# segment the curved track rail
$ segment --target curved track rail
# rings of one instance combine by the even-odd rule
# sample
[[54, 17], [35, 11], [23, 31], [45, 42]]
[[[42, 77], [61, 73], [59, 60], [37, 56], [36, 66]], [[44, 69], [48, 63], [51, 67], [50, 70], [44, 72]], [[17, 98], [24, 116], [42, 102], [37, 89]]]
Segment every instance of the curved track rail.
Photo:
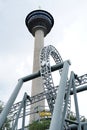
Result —
[[[62, 63], [63, 61], [59, 53], [56, 49], [56, 48], [51, 45], [45, 47], [41, 50], [40, 57], [40, 68], [41, 76], [43, 80], [43, 84], [45, 92], [47, 93], [46, 98], [50, 109], [51, 113], [53, 112], [54, 104], [55, 104], [56, 94], [55, 87], [54, 85], [52, 76], [51, 71], [50, 61], [50, 57], [51, 55], [56, 64]], [[59, 70], [59, 71], [61, 75], [61, 71], [63, 70]], [[70, 106], [70, 102], [69, 105]], [[68, 108], [70, 109], [70, 107]]]

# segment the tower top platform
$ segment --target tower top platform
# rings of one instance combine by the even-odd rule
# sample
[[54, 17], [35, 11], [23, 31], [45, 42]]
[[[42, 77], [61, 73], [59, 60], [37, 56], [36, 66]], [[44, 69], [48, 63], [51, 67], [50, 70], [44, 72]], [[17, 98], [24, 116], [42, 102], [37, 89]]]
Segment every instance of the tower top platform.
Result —
[[25, 20], [26, 25], [28, 29], [33, 36], [35, 36], [35, 31], [39, 29], [43, 30], [44, 32], [44, 36], [46, 36], [50, 31], [54, 24], [54, 20], [51, 14], [46, 11], [42, 10], [35, 10], [33, 11], [27, 15], [26, 19]]

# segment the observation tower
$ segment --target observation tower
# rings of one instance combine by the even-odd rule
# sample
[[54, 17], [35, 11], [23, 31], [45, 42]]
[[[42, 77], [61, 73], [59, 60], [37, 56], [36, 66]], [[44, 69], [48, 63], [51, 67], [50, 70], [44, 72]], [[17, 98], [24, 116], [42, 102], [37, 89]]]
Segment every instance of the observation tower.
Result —
[[[44, 38], [50, 31], [53, 26], [54, 22], [54, 20], [51, 14], [46, 11], [42, 10], [36, 10], [34, 11], [33, 11], [27, 15], [25, 22], [28, 29], [31, 34], [35, 37], [34, 42], [34, 50], [33, 65], [33, 73], [38, 72], [36, 71], [40, 70], [39, 57], [41, 49], [44, 47]], [[43, 92], [43, 90], [42, 79], [40, 78], [36, 78], [38, 79], [34, 79], [32, 82], [32, 85], [31, 96], [37, 95], [39, 93]], [[38, 111], [38, 109], [42, 109], [43, 107], [44, 105], [45, 107], [45, 101], [43, 101], [45, 100], [41, 101], [37, 103], [31, 105], [31, 112], [34, 111]], [[39, 116], [38, 114], [34, 114], [30, 116], [30, 124], [33, 121], [38, 120]]]
[[[54, 23], [53, 16], [52, 18], [51, 14], [43, 10], [36, 10], [32, 12], [26, 17], [26, 24], [30, 32], [35, 38], [34, 53], [33, 70], [33, 74], [20, 78], [9, 99], [5, 106], [0, 114], [0, 129], [6, 130], [6, 124], [10, 122], [10, 127], [9, 129], [13, 130], [17, 130], [20, 125], [21, 129], [22, 130], [24, 130], [26, 125], [25, 123], [27, 123], [26, 116], [31, 115], [29, 124], [33, 121], [39, 120], [39, 114], [41, 114], [41, 111], [44, 110], [45, 101], [43, 100], [45, 99], [47, 100], [50, 112], [52, 116], [47, 118], [50, 118], [51, 120], [50, 126], [46, 126], [49, 127], [49, 130], [87, 130], [87, 122], [84, 117], [85, 116], [80, 117], [78, 102], [77, 93], [87, 90], [87, 74], [86, 74], [79, 76], [72, 71], [69, 73], [69, 66], [71, 65], [69, 60], [63, 61], [59, 53], [56, 49], [56, 48], [51, 45], [44, 47], [44, 38], [50, 31]], [[32, 92], [30, 97], [25, 91], [22, 101], [18, 102], [14, 104], [14, 102], [23, 84], [23, 83], [33, 79], [32, 84]], [[59, 70], [60, 74], [60, 81], [58, 85], [58, 88], [57, 86], [55, 87], [53, 82], [52, 75], [51, 75], [53, 71], [57, 71], [55, 70]], [[71, 102], [70, 97], [72, 94], [74, 99], [73, 102], [74, 107], [75, 105], [75, 111], [76, 115], [74, 116], [71, 111], [70, 106], [71, 106]], [[50, 63], [50, 56], [52, 57], [56, 64], [57, 65], [51, 66]], [[74, 122], [69, 118], [73, 116], [76, 118]], [[40, 55], [40, 65], [39, 62], [39, 53]], [[29, 111], [30, 106], [31, 104], [31, 111]], [[39, 78], [37, 77], [42, 77], [42, 80]], [[43, 79], [43, 84], [42, 86], [42, 81]], [[69, 77], [68, 74], [70, 75]], [[42, 110], [41, 109], [42, 106]]]

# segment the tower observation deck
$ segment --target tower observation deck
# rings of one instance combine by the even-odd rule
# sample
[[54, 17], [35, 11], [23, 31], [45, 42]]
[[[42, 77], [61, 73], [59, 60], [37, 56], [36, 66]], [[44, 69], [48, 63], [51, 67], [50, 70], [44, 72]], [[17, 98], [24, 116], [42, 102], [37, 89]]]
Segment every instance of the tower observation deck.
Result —
[[[50, 31], [54, 24], [54, 20], [51, 14], [46, 11], [42, 10], [35, 10], [28, 14], [25, 20], [26, 25], [30, 33], [35, 37], [34, 44], [34, 50], [33, 65], [33, 73], [37, 72], [40, 68], [39, 59], [40, 52], [41, 50], [44, 46], [44, 38]], [[43, 92], [43, 90], [42, 79], [40, 78], [36, 79], [35, 78], [32, 82], [32, 85], [31, 96], [33, 96], [39, 93]], [[43, 108], [44, 110], [45, 101], [44, 100], [37, 103], [31, 105], [31, 111], [35, 110], [33, 109], [38, 109], [38, 107]], [[38, 120], [38, 114], [32, 114], [34, 115], [30, 116], [30, 122], [37, 120]]]
[[46, 11], [42, 10], [37, 10], [33, 11], [27, 15], [26, 20], [25, 19], [26, 25], [27, 27], [30, 32], [30, 34], [31, 32], [33, 36], [35, 36], [35, 32], [38, 30], [42, 30], [44, 32], [44, 36], [46, 36], [50, 31], [54, 24], [54, 20], [51, 14]]

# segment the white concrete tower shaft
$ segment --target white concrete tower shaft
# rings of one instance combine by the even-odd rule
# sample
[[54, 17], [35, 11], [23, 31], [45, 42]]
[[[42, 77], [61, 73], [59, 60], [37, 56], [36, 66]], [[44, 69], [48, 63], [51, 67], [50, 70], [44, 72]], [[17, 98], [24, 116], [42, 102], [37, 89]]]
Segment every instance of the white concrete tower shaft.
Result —
[[37, 30], [35, 33], [35, 37], [34, 46], [34, 52], [33, 65], [33, 72], [37, 72], [40, 68], [39, 61], [39, 57], [41, 49], [44, 47], [44, 34], [43, 30], [39, 29], [41, 30]]
[[[34, 48], [34, 52], [33, 65], [33, 73], [38, 71], [39, 69], [40, 71], [39, 57], [41, 49], [44, 47], [44, 34], [43, 30], [39, 29], [41, 30], [37, 30], [35, 33], [35, 39], [34, 43], [35, 41]], [[38, 79], [34, 79], [32, 82], [32, 90], [31, 94], [32, 96], [39, 93], [43, 91], [42, 82], [41, 78], [36, 78]]]
[[[33, 66], [33, 73], [35, 72], [39, 72], [37, 71], [40, 70], [39, 57], [41, 49], [44, 47], [44, 34], [43, 30], [39, 29], [41, 30], [37, 30], [35, 33], [34, 49]], [[37, 78], [32, 81], [32, 85], [31, 96], [33, 96], [40, 93], [44, 91], [42, 85], [43, 87], [42, 82], [42, 80], [40, 76], [39, 78]], [[41, 108], [44, 109], [45, 103], [45, 101], [43, 100], [41, 101], [31, 105], [31, 112], [34, 111], [39, 111]], [[36, 114], [32, 114], [30, 117], [30, 123], [35, 120], [38, 120], [39, 116], [39, 115], [37, 112]]]
[[[36, 71], [40, 70], [39, 57], [41, 49], [44, 47], [44, 38], [50, 31], [54, 23], [54, 20], [50, 13], [46, 12], [48, 11], [40, 10], [37, 10], [33, 11], [29, 14], [27, 15], [26, 20], [27, 21], [25, 21], [29, 31], [30, 31], [35, 38], [34, 45], [34, 51], [33, 66], [33, 73], [38, 72]], [[41, 78], [36, 78], [38, 79], [34, 79], [32, 82], [32, 86], [31, 95], [32, 96], [36, 95], [44, 91], [43, 89], [42, 80]], [[31, 112], [40, 110], [43, 107], [44, 110], [45, 101], [43, 101], [45, 100], [41, 101], [37, 103], [31, 105]], [[30, 118], [30, 123], [32, 123], [32, 121], [38, 120], [39, 116], [36, 112], [36, 115], [35, 113], [31, 115]]]

